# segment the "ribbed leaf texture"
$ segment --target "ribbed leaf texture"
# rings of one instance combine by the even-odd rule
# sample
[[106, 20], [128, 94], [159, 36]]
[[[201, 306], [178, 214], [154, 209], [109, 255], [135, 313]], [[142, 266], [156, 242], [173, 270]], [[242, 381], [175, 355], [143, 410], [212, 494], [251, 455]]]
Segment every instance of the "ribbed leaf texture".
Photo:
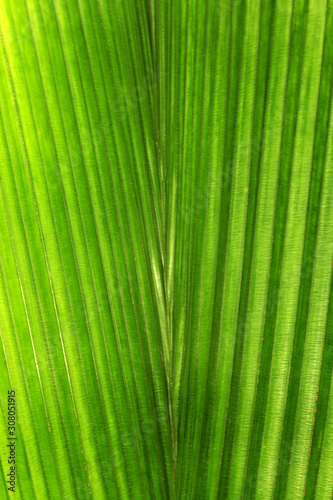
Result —
[[[114, 500], [306, 499], [331, 500], [333, 493], [333, 300], [331, 296], [333, 245], [333, 1], [325, 0], [0, 0], [0, 185], [1, 483], [1, 498], [49, 500]], [[10, 489], [10, 436], [8, 424], [8, 390], [15, 391], [15, 495]]]

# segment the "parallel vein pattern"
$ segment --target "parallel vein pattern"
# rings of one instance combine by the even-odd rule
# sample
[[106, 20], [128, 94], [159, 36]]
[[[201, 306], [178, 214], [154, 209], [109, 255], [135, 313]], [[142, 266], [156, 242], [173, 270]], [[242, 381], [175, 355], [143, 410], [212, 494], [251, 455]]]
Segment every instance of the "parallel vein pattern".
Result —
[[331, 290], [333, 255], [333, 36], [333, 3], [329, 0], [193, 0], [69, 0], [0, 0], [0, 316], [1, 360], [0, 394], [1, 412], [1, 498], [12, 498], [8, 486], [8, 424], [7, 391], [17, 391], [15, 496], [20, 499], [194, 499], [331, 499], [333, 494], [333, 315]]

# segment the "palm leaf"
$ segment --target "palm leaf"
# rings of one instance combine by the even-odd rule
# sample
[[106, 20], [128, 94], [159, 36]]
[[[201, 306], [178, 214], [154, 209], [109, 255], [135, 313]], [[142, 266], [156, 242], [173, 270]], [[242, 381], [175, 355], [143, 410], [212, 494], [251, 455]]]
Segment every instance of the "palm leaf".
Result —
[[[15, 437], [15, 496], [24, 499], [150, 499], [333, 498], [332, 318], [333, 202], [332, 36], [333, 4], [322, 0], [267, 1], [249, 0], [195, 2], [76, 0], [0, 0], [0, 156], [0, 285], [2, 482], [1, 497], [10, 499], [10, 447]], [[15, 391], [16, 418], [14, 436], [8, 425], [8, 391]]]

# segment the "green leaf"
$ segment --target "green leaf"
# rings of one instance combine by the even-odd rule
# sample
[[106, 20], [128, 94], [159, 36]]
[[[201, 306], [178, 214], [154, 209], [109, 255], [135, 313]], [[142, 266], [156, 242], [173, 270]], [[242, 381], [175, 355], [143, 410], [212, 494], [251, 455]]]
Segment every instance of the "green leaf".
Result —
[[[11, 443], [15, 441], [15, 496], [21, 499], [257, 499], [332, 499], [333, 490], [332, 324], [333, 202], [333, 125], [332, 110], [333, 4], [324, 0], [210, 0], [206, 2], [106, 0], [0, 0], [0, 294], [1, 498], [11, 498]], [[12, 417], [8, 391], [15, 391], [15, 421]]]

